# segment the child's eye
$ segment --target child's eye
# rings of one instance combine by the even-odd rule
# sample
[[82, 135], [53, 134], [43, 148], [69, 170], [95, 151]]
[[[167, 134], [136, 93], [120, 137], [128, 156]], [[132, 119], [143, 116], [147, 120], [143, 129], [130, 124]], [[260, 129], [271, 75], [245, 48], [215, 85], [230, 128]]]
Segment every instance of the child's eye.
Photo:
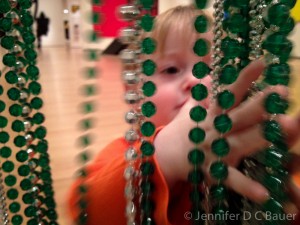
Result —
[[176, 67], [169, 67], [165, 69], [162, 71], [162, 73], [167, 74], [175, 74], [179, 72], [179, 69]]

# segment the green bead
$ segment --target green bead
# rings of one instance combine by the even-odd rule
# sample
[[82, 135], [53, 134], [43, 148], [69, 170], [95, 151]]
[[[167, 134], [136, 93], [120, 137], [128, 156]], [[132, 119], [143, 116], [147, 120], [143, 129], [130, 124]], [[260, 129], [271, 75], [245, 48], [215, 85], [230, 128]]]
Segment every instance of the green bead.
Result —
[[34, 201], [33, 194], [31, 193], [27, 193], [23, 195], [22, 200], [25, 204], [32, 204]]
[[99, 0], [93, 0], [93, 4], [96, 5], [98, 5], [102, 2]]
[[192, 108], [189, 113], [190, 117], [193, 121], [198, 122], [202, 121], [206, 118], [207, 114], [207, 113], [206, 109], [200, 106], [196, 106]]
[[9, 158], [11, 155], [12, 151], [9, 147], [5, 146], [0, 149], [0, 153], [1, 157], [5, 158]]
[[270, 23], [276, 25], [280, 27], [280, 26], [285, 24], [289, 18], [290, 14], [290, 9], [287, 5], [278, 3], [272, 6], [268, 9], [268, 13], [267, 18], [269, 22]]
[[237, 40], [227, 37], [223, 39], [221, 43], [221, 50], [223, 51], [224, 55], [224, 57], [231, 59], [233, 59], [239, 56], [241, 52], [241, 45]]
[[26, 151], [22, 150], [20, 151], [16, 154], [16, 158], [18, 162], [24, 162], [28, 160], [28, 153]]
[[210, 49], [210, 47], [208, 41], [204, 39], [198, 39], [195, 43], [194, 47], [193, 48], [194, 53], [199, 56], [204, 56], [208, 54]]
[[218, 92], [217, 99], [218, 103], [220, 107], [224, 109], [228, 109], [232, 107], [233, 106], [235, 101], [235, 97], [233, 93], [227, 90], [224, 91], [219, 93]]
[[79, 185], [81, 186], [78, 186], [78, 190], [79, 194], [86, 194], [88, 190], [87, 186], [83, 185]]
[[143, 195], [147, 196], [150, 195], [151, 191], [152, 193], [154, 189], [154, 185], [151, 181], [147, 180], [148, 181], [143, 180], [140, 185], [140, 187], [142, 191]]
[[219, 81], [221, 84], [227, 84], [225, 85], [231, 84], [235, 82], [238, 76], [238, 72], [236, 68], [234, 66], [230, 65], [226, 65], [226, 66], [222, 68], [220, 76]]
[[46, 214], [49, 219], [52, 220], [57, 220], [58, 217], [56, 211], [53, 209], [49, 209]]
[[12, 202], [9, 206], [9, 208], [10, 212], [15, 213], [19, 212], [21, 207], [19, 203], [17, 202]]
[[229, 211], [227, 207], [226, 206], [222, 204], [219, 204], [213, 208], [212, 211], [212, 212], [214, 216], [214, 220], [216, 225], [225, 225], [224, 223], [224, 219], [222, 219], [227, 217], [225, 213]]
[[83, 212], [80, 213], [77, 219], [77, 224], [82, 225], [86, 225], [88, 221], [88, 214], [83, 211]]
[[13, 48], [15, 41], [14, 37], [10, 36], [4, 36], [1, 40], [1, 46], [6, 49], [9, 50]]
[[215, 154], [220, 157], [224, 157], [225, 156], [229, 153], [230, 149], [230, 147], [226, 139], [224, 138], [219, 138], [221, 139], [214, 140], [212, 143], [211, 148], [214, 153]]
[[281, 131], [281, 127], [279, 123], [277, 121], [273, 120], [269, 121], [265, 121], [263, 125], [263, 128], [264, 136], [266, 139], [267, 140], [274, 143], [277, 142], [279, 142], [283, 140], [283, 136]]
[[39, 79], [39, 70], [36, 66], [32, 65], [31, 65], [27, 67], [26, 70], [26, 71], [28, 75], [31, 80], [35, 80], [34, 81]]
[[98, 51], [93, 49], [89, 49], [86, 53], [87, 54], [86, 58], [88, 59], [86, 60], [93, 61], [97, 61], [99, 57]]
[[35, 134], [38, 139], [41, 139], [45, 138], [45, 137], [47, 133], [47, 131], [45, 127], [44, 126], [40, 126], [35, 130]]
[[26, 217], [32, 217], [36, 216], [37, 207], [31, 206], [29, 206], [25, 208], [24, 213]]
[[263, 180], [263, 184], [274, 196], [274, 194], [278, 196], [279, 195], [284, 191], [282, 191], [284, 187], [284, 182], [282, 181], [278, 178], [274, 176], [270, 175], [265, 175]]
[[10, 99], [14, 101], [18, 100], [20, 97], [20, 90], [16, 88], [10, 88], [7, 93], [7, 94], [9, 98]]
[[25, 50], [24, 55], [27, 60], [32, 61], [36, 60], [37, 56], [37, 54], [35, 50], [31, 48], [29, 48]]
[[16, 73], [12, 71], [10, 71], [6, 73], [5, 76], [6, 81], [10, 84], [14, 84], [18, 82], [18, 77]]
[[189, 196], [190, 200], [192, 203], [196, 203], [196, 204], [200, 202], [204, 199], [204, 195], [201, 191], [197, 190], [194, 190], [190, 192]]
[[84, 113], [90, 113], [94, 111], [94, 107], [93, 103], [89, 102], [85, 102], [84, 104], [83, 102], [83, 107]]
[[[4, 91], [3, 87], [4, 86], [0, 85], [0, 95], [2, 95]], [[1, 71], [0, 73], [0, 78], [1, 76]]]
[[49, 168], [49, 163], [50, 161], [48, 157], [40, 157], [39, 160], [38, 165], [42, 168], [46, 169]]
[[287, 21], [287, 22], [280, 26], [280, 30], [277, 32], [284, 35], [289, 35], [290, 33], [291, 32], [292, 32], [295, 26], [295, 22], [293, 18], [291, 17], [289, 17]]
[[14, 120], [12, 123], [12, 130], [16, 132], [19, 132], [24, 131], [25, 127], [24, 129], [24, 123], [22, 121], [18, 120]]
[[150, 32], [153, 28], [154, 23], [154, 19], [151, 15], [147, 14], [145, 14], [141, 19], [141, 20], [140, 24], [143, 29], [147, 32]]
[[28, 27], [32, 26], [34, 20], [32, 16], [31, 17], [30, 13], [27, 12], [20, 15], [21, 24], [22, 22], [23, 26]]
[[140, 204], [142, 212], [143, 212], [144, 216], [149, 216], [153, 213], [154, 209], [154, 204], [150, 199], [144, 198], [143, 198]]
[[[90, 157], [88, 153], [89, 152], [83, 152], [78, 155], [80, 156], [78, 156], [80, 161], [85, 163], [85, 162], [89, 161]], [[48, 161], [50, 160], [48, 159], [47, 159]]]
[[12, 188], [8, 190], [6, 194], [7, 198], [11, 200], [14, 200], [18, 198], [19, 194], [18, 190], [13, 188]]
[[193, 76], [199, 79], [205, 78], [204, 77], [208, 74], [209, 74], [211, 70], [206, 63], [202, 62], [198, 62], [198, 63], [194, 65], [192, 70]]
[[203, 172], [200, 170], [192, 170], [194, 171], [190, 171], [188, 175], [188, 181], [193, 184], [201, 184], [199, 183], [203, 182], [204, 176]]
[[24, 136], [20, 136], [20, 135], [14, 138], [14, 144], [18, 147], [22, 147], [26, 145], [26, 140]]
[[14, 215], [11, 220], [13, 225], [21, 225], [23, 222], [23, 217], [20, 215]]
[[86, 147], [90, 145], [91, 143], [91, 137], [87, 135], [80, 137], [81, 146]]
[[272, 198], [268, 199], [263, 205], [262, 204], [263, 210], [268, 211], [274, 213], [283, 213], [283, 208], [281, 204]]
[[0, 11], [1, 13], [5, 13], [9, 12], [11, 8], [10, 4], [8, 0], [1, 0], [0, 3]]
[[37, 112], [36, 115], [35, 113], [32, 119], [33, 123], [38, 124], [38, 125], [43, 123], [45, 120], [45, 116], [41, 113]]
[[50, 172], [48, 171], [43, 170], [40, 174], [40, 178], [46, 183], [51, 183], [52, 181]]
[[9, 111], [10, 115], [17, 117], [17, 116], [21, 116], [22, 112], [22, 106], [21, 106], [17, 104], [14, 104], [9, 107]]
[[[27, 221], [27, 225], [37, 225], [38, 224], [38, 220], [36, 219], [31, 219]], [[31, 217], [33, 216], [29, 216], [27, 217]], [[37, 208], [36, 211], [38, 210]]]
[[32, 186], [32, 184], [30, 180], [26, 178], [22, 180], [20, 184], [21, 189], [25, 191], [30, 189]]
[[221, 115], [216, 117], [214, 121], [214, 126], [218, 132], [219, 131], [221, 133], [225, 133], [231, 130], [232, 126], [232, 122], [230, 118], [229, 118], [227, 114], [221, 114]]
[[94, 43], [98, 41], [98, 36], [97, 32], [93, 31], [90, 31], [88, 34], [88, 39], [90, 42], [94, 42]]
[[147, 75], [145, 76], [150, 76], [154, 74], [156, 69], [156, 64], [151, 60], [145, 60], [142, 64], [143, 74]]
[[195, 0], [196, 7], [199, 9], [204, 9], [205, 8], [207, 4], [207, 0]]
[[144, 103], [143, 103], [141, 107], [142, 112], [144, 116], [148, 117], [148, 118], [153, 116], [156, 112], [156, 108], [153, 102], [149, 101]]
[[84, 209], [86, 209], [88, 205], [87, 201], [83, 199], [80, 199], [77, 204], [81, 210]]
[[154, 3], [154, 0], [140, 0], [141, 5], [142, 3], [143, 8], [149, 10], [153, 7]]
[[1, 99], [0, 101], [0, 113], [4, 111], [6, 106], [6, 105]]
[[143, 162], [140, 167], [141, 172], [143, 176], [148, 176], [153, 174], [154, 172], [154, 167], [152, 163], [150, 162]]
[[142, 87], [143, 93], [145, 96], [150, 97], [154, 95], [156, 91], [156, 87], [154, 83], [152, 81], [148, 81], [144, 83]]
[[96, 87], [93, 85], [88, 85], [84, 86], [84, 95], [88, 96], [92, 96], [96, 94]]
[[146, 122], [144, 122], [141, 126], [141, 131], [142, 135], [147, 136], [145, 137], [149, 137], [153, 135], [155, 131], [155, 126], [152, 122], [148, 121]]
[[154, 39], [150, 38], [146, 38], [144, 39], [143, 40], [141, 44], [142, 50], [142, 52], [145, 54], [153, 54], [156, 48], [156, 44]]
[[0, 19], [0, 30], [4, 31], [5, 32], [9, 32], [13, 27], [12, 19], [11, 18], [7, 18], [3, 17], [5, 18]]
[[34, 81], [33, 80], [30, 84], [29, 82], [28, 88], [30, 92], [34, 95], [39, 95], [41, 92], [41, 86], [38, 82]]
[[8, 133], [4, 131], [1, 131], [0, 134], [0, 143], [4, 144], [8, 142], [10, 137]]
[[35, 39], [34, 35], [33, 33], [29, 31], [26, 31], [22, 33], [22, 37], [24, 42], [25, 42], [25, 44], [29, 45], [34, 43]]
[[201, 84], [196, 84], [198, 85], [193, 86], [191, 90], [192, 97], [196, 100], [199, 101], [204, 100], [208, 95], [208, 91], [205, 85]]
[[210, 190], [210, 198], [214, 200], [221, 201], [222, 201], [226, 199], [228, 194], [227, 191], [226, 187], [220, 184], [221, 185], [216, 185], [211, 187]]
[[284, 85], [288, 85], [290, 80], [290, 68], [288, 64], [284, 63], [280, 64], [275, 64], [269, 65], [266, 69], [264, 73], [265, 78], [264, 81], [271, 85], [277, 85], [279, 84]]
[[92, 12], [92, 23], [94, 24], [98, 24], [100, 21], [100, 16], [99, 12]]
[[81, 125], [82, 129], [87, 130], [92, 128], [93, 127], [92, 120], [90, 119], [85, 119], [81, 121]]
[[198, 127], [194, 127], [196, 128], [191, 129], [188, 136], [189, 136], [189, 140], [194, 143], [197, 144], [203, 142], [205, 138], [205, 131], [202, 129]]
[[218, 180], [223, 180], [227, 178], [228, 174], [228, 169], [226, 163], [225, 165], [222, 161], [218, 161], [211, 164], [210, 169], [210, 173], [212, 177]]
[[20, 3], [21, 8], [25, 9], [29, 9], [32, 5], [32, 1], [30, 0], [18, 0], [19, 5]]
[[6, 117], [0, 116], [0, 127], [1, 129], [6, 127], [8, 123], [8, 121]]
[[196, 21], [195, 19], [194, 26], [195, 28], [198, 33], [204, 33], [208, 31], [209, 24], [208, 21], [207, 17], [204, 15], [199, 15], [198, 17], [197, 15]]
[[10, 161], [5, 161], [2, 165], [2, 167], [3, 171], [9, 173], [13, 171], [14, 169], [14, 163]]
[[87, 79], [92, 79], [96, 78], [98, 73], [97, 69], [93, 68], [86, 68], [85, 71], [84, 75], [85, 74]]
[[265, 107], [267, 112], [271, 114], [284, 114], [285, 112], [288, 108], [288, 101], [282, 98], [281, 97], [278, 93], [272, 93], [268, 95], [265, 100]]
[[143, 141], [140, 148], [143, 155], [147, 156], [151, 156], [153, 155], [155, 151], [155, 147], [154, 146], [151, 142], [145, 141]]
[[49, 197], [46, 197], [43, 202], [45, 203], [48, 208], [55, 208], [56, 206], [56, 204], [53, 198]]
[[278, 149], [274, 146], [272, 146], [265, 150], [264, 155], [263, 161], [267, 167], [272, 167], [270, 168], [278, 169], [282, 168], [282, 166], [288, 163], [288, 154]]
[[17, 181], [16, 177], [12, 175], [7, 175], [9, 176], [5, 177], [5, 181], [4, 179], [6, 185], [9, 186], [10, 186], [10, 187], [15, 185]]
[[271, 53], [275, 55], [278, 55], [281, 61], [282, 62], [283, 62], [287, 61], [289, 57], [293, 47], [292, 42], [287, 39], [286, 36], [281, 34], [275, 33], [276, 34], [269, 35], [265, 41], [263, 42], [262, 47], [267, 50]]
[[236, 14], [231, 15], [231, 16], [227, 21], [226, 27], [230, 32], [235, 34], [244, 32], [246, 31], [248, 26], [247, 21], [247, 20], [243, 15], [235, 13]]
[[42, 109], [43, 103], [42, 99], [38, 97], [34, 97], [33, 99], [32, 97], [30, 104], [33, 109], [39, 110], [41, 107]]
[[204, 162], [205, 156], [203, 152], [204, 151], [202, 151], [198, 149], [194, 149], [188, 153], [188, 159], [191, 164], [196, 165], [200, 165]]
[[48, 144], [46, 140], [41, 140], [43, 141], [39, 141], [36, 147], [36, 151], [40, 153], [46, 153], [48, 149]]
[[15, 55], [11, 53], [8, 53], [3, 56], [3, 61], [2, 59], [3, 64], [9, 67], [11, 67], [15, 66], [16, 61], [16, 57]]
[[18, 169], [18, 174], [21, 176], [28, 176], [30, 174], [30, 170], [29, 166], [25, 165], [21, 165]]

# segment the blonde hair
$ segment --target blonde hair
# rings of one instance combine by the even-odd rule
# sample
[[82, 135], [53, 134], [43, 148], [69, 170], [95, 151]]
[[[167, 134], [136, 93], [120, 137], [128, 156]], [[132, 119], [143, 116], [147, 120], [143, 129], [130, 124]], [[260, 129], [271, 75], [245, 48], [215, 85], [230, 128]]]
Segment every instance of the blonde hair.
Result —
[[205, 15], [207, 18], [210, 26], [212, 20], [210, 16], [202, 10], [198, 10], [192, 5], [187, 6], [179, 6], [172, 8], [161, 14], [156, 17], [153, 30], [151, 33], [146, 33], [142, 36], [150, 37], [154, 39], [157, 43], [156, 54], [162, 54], [164, 53], [167, 35], [169, 35], [171, 31], [173, 33], [170, 35], [175, 35], [185, 43], [188, 43], [192, 39], [198, 38], [202, 35], [197, 33], [194, 27], [194, 22], [197, 16], [201, 15]]

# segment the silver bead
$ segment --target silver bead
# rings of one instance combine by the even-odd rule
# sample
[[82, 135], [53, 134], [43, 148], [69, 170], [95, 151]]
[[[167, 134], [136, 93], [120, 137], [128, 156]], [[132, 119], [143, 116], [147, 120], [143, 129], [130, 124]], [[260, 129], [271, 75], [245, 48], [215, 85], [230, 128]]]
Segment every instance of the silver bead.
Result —
[[23, 90], [21, 90], [20, 95], [20, 96], [19, 100], [24, 101], [28, 99], [29, 95], [27, 91]]
[[138, 140], [139, 137], [136, 131], [132, 129], [128, 130], [125, 134], [125, 137], [126, 141], [131, 142], [136, 142], [134, 141]]
[[139, 17], [140, 13], [139, 9], [136, 6], [132, 5], [124, 5], [119, 8], [119, 12], [121, 19], [125, 20], [126, 21], [131, 21], [137, 19]]
[[120, 57], [124, 64], [125, 63], [136, 63], [137, 58], [138, 60], [137, 56], [137, 52], [133, 50], [129, 49], [125, 49], [120, 52]]
[[138, 34], [137, 30], [129, 27], [130, 28], [125, 28], [121, 29], [119, 36], [120, 41], [124, 44], [130, 44], [137, 41], [138, 35]]
[[130, 90], [126, 92], [125, 95], [125, 102], [128, 104], [135, 104], [139, 102], [140, 98], [139, 94], [135, 91]]
[[24, 87], [26, 83], [26, 79], [22, 76], [18, 76], [18, 78], [17, 87], [22, 88]]
[[130, 111], [126, 113], [125, 116], [125, 121], [130, 124], [134, 124], [137, 123], [138, 119], [138, 117], [137, 113], [134, 112], [134, 111]]
[[136, 212], [136, 209], [134, 203], [130, 201], [130, 202], [127, 203], [126, 208], [126, 215], [127, 217], [131, 216], [135, 216]]
[[25, 132], [27, 132], [31, 129], [32, 125], [30, 121], [26, 120], [23, 121], [24, 127]]
[[122, 76], [123, 81], [127, 84], [131, 85], [132, 84], [138, 84], [140, 81], [140, 77], [139, 77], [137, 72], [133, 71], [123, 71]]
[[17, 0], [9, 0], [11, 7], [14, 8], [17, 6]]
[[28, 145], [30, 145], [34, 139], [34, 138], [30, 133], [26, 133], [25, 135], [25, 139]]
[[128, 161], [132, 161], [136, 159], [138, 155], [136, 149], [132, 147], [130, 147], [126, 150], [125, 155], [125, 159]]
[[[35, 154], [34, 150], [30, 147], [26, 150], [26, 151], [29, 157], [30, 158], [34, 158]], [[29, 160], [28, 162], [28, 166], [32, 169], [36, 168], [36, 165], [34, 161], [33, 160]]]
[[132, 200], [134, 198], [135, 190], [133, 185], [131, 184], [133, 183], [127, 183], [124, 190], [124, 194], [126, 198]]
[[32, 109], [29, 107], [31, 106], [25, 105], [22, 107], [22, 116], [28, 117], [27, 116], [31, 113]]
[[21, 45], [15, 44], [13, 48], [12, 47], [12, 51], [15, 53], [19, 53], [22, 52], [22, 48], [19, 46]]

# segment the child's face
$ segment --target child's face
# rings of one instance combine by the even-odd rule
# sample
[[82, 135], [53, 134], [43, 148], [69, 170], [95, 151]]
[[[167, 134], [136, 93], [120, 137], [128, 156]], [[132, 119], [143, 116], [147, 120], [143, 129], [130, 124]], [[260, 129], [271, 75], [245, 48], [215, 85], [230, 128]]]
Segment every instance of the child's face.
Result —
[[[203, 61], [210, 65], [211, 58], [210, 54], [201, 58], [193, 53], [193, 48], [195, 41], [192, 37], [190, 43], [186, 43], [177, 36], [172, 34], [171, 30], [167, 36], [163, 54], [154, 54], [152, 58], [155, 62], [157, 66], [156, 73], [152, 76], [150, 78], [156, 85], [157, 90], [154, 96], [150, 99], [156, 105], [157, 111], [155, 115], [150, 120], [155, 123], [156, 127], [162, 126], [167, 124], [173, 120], [183, 106], [191, 96], [191, 88], [198, 83], [200, 83], [198, 79], [193, 76], [192, 71], [194, 64], [200, 61]], [[200, 81], [209, 88], [211, 79], [209, 75]], [[211, 41], [212, 34], [208, 33], [201, 37]], [[209, 106], [207, 100], [202, 101], [201, 104], [205, 107]]]

